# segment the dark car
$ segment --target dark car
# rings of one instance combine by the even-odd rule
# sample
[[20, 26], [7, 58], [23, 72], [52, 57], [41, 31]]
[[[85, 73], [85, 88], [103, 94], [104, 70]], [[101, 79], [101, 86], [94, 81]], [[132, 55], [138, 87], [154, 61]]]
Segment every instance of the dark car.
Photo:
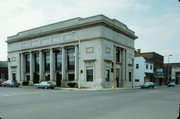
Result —
[[56, 84], [52, 84], [54, 83], [47, 81], [42, 82], [37, 84], [34, 84], [35, 87], [40, 88], [44, 88], [48, 89], [49, 88], [54, 89], [55, 85]]
[[14, 81], [8, 80], [6, 82], [5, 80], [2, 84], [3, 87], [19, 87], [20, 84]]
[[168, 87], [175, 87], [176, 83], [175, 85], [175, 82], [170, 82], [168, 85]]
[[155, 86], [156, 85], [152, 82], [146, 82], [142, 85], [139, 86], [142, 88], [154, 88]]

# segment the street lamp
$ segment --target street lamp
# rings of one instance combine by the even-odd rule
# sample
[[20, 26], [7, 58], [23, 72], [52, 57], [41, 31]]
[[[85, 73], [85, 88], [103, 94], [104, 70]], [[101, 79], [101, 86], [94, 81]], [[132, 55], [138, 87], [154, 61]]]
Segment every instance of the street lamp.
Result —
[[[169, 54], [168, 57], [168, 81], [170, 81], [170, 71], [169, 68], [170, 70], [169, 66], [170, 60], [170, 56], [172, 56], [172, 54]], [[167, 83], [168, 83], [168, 82], [167, 81]]]
[[80, 69], [80, 49], [81, 45], [80, 47], [81, 42], [80, 44], [80, 39], [78, 35], [74, 30], [72, 33], [74, 37], [74, 34], [77, 36], [79, 49], [78, 52], [78, 72], [79, 70], [78, 75], [79, 79], [78, 80], [78, 88], [81, 88], [80, 79], [80, 72], [81, 74]]

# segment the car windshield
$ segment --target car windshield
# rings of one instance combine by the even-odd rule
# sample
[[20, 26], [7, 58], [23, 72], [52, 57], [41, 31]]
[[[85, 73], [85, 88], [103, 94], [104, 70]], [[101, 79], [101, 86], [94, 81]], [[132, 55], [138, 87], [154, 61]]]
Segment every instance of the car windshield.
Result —
[[13, 82], [9, 80], [5, 82], [9, 83]]
[[46, 82], [49, 84], [54, 84], [51, 82]]
[[39, 84], [47, 84], [47, 82], [42, 82]]

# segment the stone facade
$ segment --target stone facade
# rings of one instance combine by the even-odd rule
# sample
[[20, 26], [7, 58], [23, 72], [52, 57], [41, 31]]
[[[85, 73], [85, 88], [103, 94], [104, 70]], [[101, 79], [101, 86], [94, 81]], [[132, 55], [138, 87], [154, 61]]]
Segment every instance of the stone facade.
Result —
[[[15, 75], [15, 79], [20, 82], [27, 80], [31, 83], [35, 83], [34, 81], [34, 77], [38, 77], [38, 82], [46, 80], [50, 80], [56, 82], [60, 80], [60, 86], [66, 86], [68, 81], [77, 81], [80, 87], [89, 87], [94, 88], [111, 87], [113, 84], [116, 87], [128, 87], [132, 86], [131, 77], [133, 77], [133, 67], [132, 60], [134, 57], [134, 41], [137, 37], [133, 31], [129, 29], [126, 25], [114, 19], [110, 19], [103, 15], [98, 15], [93, 17], [85, 18], [77, 18], [64, 21], [53, 24], [32, 29], [26, 31], [20, 32], [16, 35], [8, 37], [7, 44], [8, 42], [8, 57], [10, 61], [8, 64], [9, 78], [11, 81], [14, 74]], [[114, 73], [111, 72], [112, 62], [116, 62], [115, 69]], [[112, 80], [113, 74], [116, 78], [115, 82], [116, 83], [112, 84]]]

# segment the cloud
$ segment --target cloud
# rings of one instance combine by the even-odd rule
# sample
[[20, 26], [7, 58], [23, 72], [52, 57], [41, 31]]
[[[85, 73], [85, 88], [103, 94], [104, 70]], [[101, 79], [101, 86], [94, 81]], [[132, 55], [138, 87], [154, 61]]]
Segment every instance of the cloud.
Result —
[[138, 25], [133, 27], [139, 37], [140, 38], [136, 40], [136, 47], [137, 49], [141, 47], [142, 51], [149, 52], [155, 51], [156, 52], [162, 54], [160, 55], [168, 56], [168, 54], [174, 54], [174, 58], [175, 57], [177, 58], [172, 60], [175, 62], [180, 62], [180, 58], [177, 59], [178, 54], [180, 55], [179, 49], [179, 45], [176, 45], [180, 43], [179, 40], [180, 27], [177, 26], [180, 26], [180, 21], [177, 19], [180, 19], [180, 14], [176, 13], [170, 13], [162, 16], [151, 17], [145, 21], [144, 22], [142, 26]]
[[[179, 42], [177, 38], [179, 37], [180, 28], [176, 26], [180, 26], [180, 16], [176, 7], [173, 6], [172, 1], [168, 0], [165, 0], [162, 5], [160, 10], [158, 5], [161, 5], [162, 0], [159, 3], [155, 0], [150, 1], [152, 2], [141, 0], [90, 0], [92, 1], [86, 0], [45, 0], [41, 1], [33, 0], [0, 0], [0, 16], [1, 20], [0, 25], [0, 45], [3, 47], [0, 53], [5, 55], [0, 55], [0, 59], [6, 60], [7, 55], [6, 51], [7, 47], [5, 42], [8, 35], [9, 36], [14, 35], [21, 31], [48, 24], [77, 17], [87, 17], [99, 14], [103, 14], [111, 18], [114, 18], [126, 24], [130, 28], [135, 31], [136, 35], [140, 38], [135, 41], [136, 48], [140, 48], [144, 51], [154, 51], [164, 55], [171, 53], [179, 54], [178, 44]], [[172, 4], [166, 4], [167, 1]]]

